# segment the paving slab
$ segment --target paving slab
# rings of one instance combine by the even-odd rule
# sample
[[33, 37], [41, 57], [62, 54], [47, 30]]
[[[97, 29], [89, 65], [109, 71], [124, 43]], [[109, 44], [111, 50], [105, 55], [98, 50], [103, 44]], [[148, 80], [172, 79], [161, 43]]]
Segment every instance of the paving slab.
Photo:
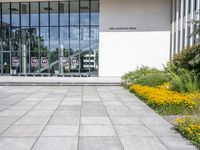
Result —
[[109, 117], [81, 117], [81, 124], [90, 125], [111, 125], [111, 121], [110, 121]]
[[76, 125], [47, 125], [44, 130], [42, 134], [40, 135], [43, 136], [47, 136], [52, 137], [50, 136], [58, 137], [73, 136], [78, 136], [78, 126]]
[[[198, 150], [189, 141], [185, 139], [165, 120], [135, 96], [121, 86], [89, 86], [85, 85], [67, 86], [49, 86], [0, 86], [0, 150]], [[49, 79], [47, 77], [45, 81], [46, 83]]]
[[30, 150], [36, 139], [37, 138], [0, 138], [0, 150]]
[[54, 116], [49, 120], [49, 124], [54, 125], [79, 125], [80, 118], [78, 117], [71, 117], [73, 116], [69, 117], [58, 117]]
[[123, 150], [123, 148], [118, 138], [114, 136], [112, 137], [81, 137], [79, 143], [79, 150]]
[[91, 136], [116, 136], [115, 130], [114, 130], [113, 126], [109, 125], [81, 125], [80, 130], [80, 136], [90, 137]]
[[26, 116], [21, 118], [15, 122], [15, 125], [45, 125], [49, 119], [51, 117], [32, 117]]
[[40, 137], [34, 146], [33, 146], [32, 150], [77, 150], [78, 141], [78, 137]]
[[2, 135], [4, 137], [35, 137], [39, 136], [41, 132], [44, 127], [44, 125], [16, 125], [12, 126], [5, 131]]
[[[139, 150], [167, 150], [167, 149], [156, 137], [152, 136], [122, 136], [124, 137], [120, 137], [122, 144], [124, 148], [124, 150], [134, 150], [132, 149]], [[176, 150], [175, 148], [174, 150]]]

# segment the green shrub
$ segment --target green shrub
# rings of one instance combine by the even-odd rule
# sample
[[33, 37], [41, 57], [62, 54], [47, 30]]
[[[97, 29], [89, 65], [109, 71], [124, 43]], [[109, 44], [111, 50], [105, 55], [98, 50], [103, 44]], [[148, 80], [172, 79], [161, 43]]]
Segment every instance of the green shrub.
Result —
[[169, 66], [170, 66], [173, 71], [177, 72], [181, 69], [194, 70], [198, 75], [200, 72], [200, 45], [194, 45], [194, 46], [187, 48], [181, 51], [181, 53], [175, 55], [175, 56], [171, 62]]
[[179, 73], [175, 73], [171, 72], [171, 77], [172, 79], [170, 85], [171, 90], [179, 92], [194, 92], [198, 90], [199, 88], [198, 75], [194, 72], [196, 71], [190, 71], [185, 69], [181, 69], [180, 68]]
[[140, 85], [153, 87], [161, 85], [166, 82], [169, 82], [170, 81], [170, 77], [169, 74], [168, 74], [164, 72], [158, 72], [156, 73], [152, 73], [146, 74], [146, 75], [139, 78], [138, 79], [136, 82], [136, 84], [140, 84]]
[[127, 87], [137, 82], [138, 79], [148, 74], [153, 73], [158, 73], [162, 72], [158, 70], [157, 69], [144, 66], [143, 66], [139, 68], [138, 67], [135, 71], [131, 71], [122, 76], [122, 84]]

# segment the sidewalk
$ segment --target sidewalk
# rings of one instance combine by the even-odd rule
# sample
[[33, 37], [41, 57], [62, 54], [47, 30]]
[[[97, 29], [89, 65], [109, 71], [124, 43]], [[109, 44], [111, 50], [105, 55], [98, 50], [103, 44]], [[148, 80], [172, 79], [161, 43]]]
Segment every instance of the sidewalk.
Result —
[[0, 86], [0, 150], [193, 150], [197, 149], [172, 129], [171, 125], [141, 101], [122, 87], [118, 86], [33, 86]]

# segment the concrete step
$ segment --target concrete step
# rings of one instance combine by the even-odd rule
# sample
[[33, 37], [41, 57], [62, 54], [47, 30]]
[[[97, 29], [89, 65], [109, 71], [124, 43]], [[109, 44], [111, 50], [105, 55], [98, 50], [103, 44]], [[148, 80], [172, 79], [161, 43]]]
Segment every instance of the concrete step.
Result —
[[78, 77], [29, 77], [15, 76], [17, 77], [9, 76], [1, 76], [0, 79], [0, 86], [83, 86], [87, 85], [94, 86], [119, 86], [121, 83], [121, 79], [118, 77]]

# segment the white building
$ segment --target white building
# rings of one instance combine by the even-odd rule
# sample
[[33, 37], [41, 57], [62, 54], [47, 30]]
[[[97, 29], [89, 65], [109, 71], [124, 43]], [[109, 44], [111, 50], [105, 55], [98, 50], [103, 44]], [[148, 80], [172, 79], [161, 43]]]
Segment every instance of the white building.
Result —
[[[200, 0], [28, 0], [0, 0], [1, 18], [1, 52], [0, 54], [1, 74], [10, 74], [10, 70], [13, 68], [12, 57], [18, 57], [20, 61], [20, 65], [16, 68], [18, 73], [32, 73], [36, 69], [31, 65], [30, 61], [32, 57], [40, 59], [42, 57], [49, 57], [49, 68], [46, 72], [58, 68], [62, 69], [57, 62], [61, 56], [60, 50], [61, 44], [64, 51], [62, 57], [66, 57], [75, 56], [76, 50], [81, 51], [77, 58], [79, 64], [77, 70], [71, 69], [76, 72], [80, 72], [89, 67], [80, 63], [87, 60], [80, 60], [83, 52], [98, 51], [98, 65], [97, 70], [99, 76], [120, 76], [129, 71], [134, 69], [139, 66], [146, 65], [153, 67], [162, 68], [164, 64], [184, 47], [190, 46], [195, 43], [194, 38], [188, 39], [188, 35], [192, 34], [194, 27], [187, 22], [200, 17], [194, 14], [200, 7]], [[22, 36], [17, 36], [17, 30], [26, 29], [30, 29], [34, 28], [34, 38], [32, 35], [31, 30]], [[43, 67], [39, 64], [38, 68]], [[23, 53], [21, 48], [23, 45]], [[88, 60], [94, 61], [92, 58]], [[28, 39], [26, 42], [24, 39]]]

